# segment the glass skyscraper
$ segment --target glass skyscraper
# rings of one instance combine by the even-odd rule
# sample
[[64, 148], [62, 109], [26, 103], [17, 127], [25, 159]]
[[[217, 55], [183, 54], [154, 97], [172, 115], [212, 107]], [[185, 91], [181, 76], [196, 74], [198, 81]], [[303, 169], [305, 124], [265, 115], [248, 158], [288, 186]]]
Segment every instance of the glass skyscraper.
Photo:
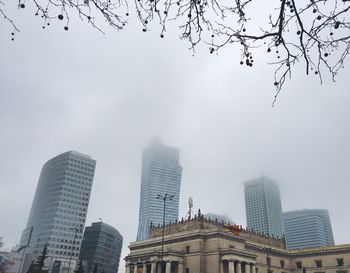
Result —
[[139, 223], [137, 236], [137, 240], [143, 240], [149, 238], [149, 231], [151, 223], [154, 225], [163, 224], [163, 199], [156, 199], [158, 194], [164, 196], [166, 193], [175, 196], [170, 200], [166, 200], [165, 223], [173, 222], [178, 219], [179, 204], [180, 186], [181, 182], [182, 168], [179, 163], [179, 150], [174, 148], [163, 145], [158, 138], [154, 138], [149, 145], [143, 152], [141, 185], [139, 218]]
[[[58, 260], [62, 269], [67, 266], [69, 260], [73, 260], [72, 269], [75, 262], [78, 258], [83, 233], [93, 180], [96, 162], [88, 156], [75, 151], [70, 151], [59, 155], [51, 159], [43, 166], [38, 183], [35, 194], [26, 228], [22, 234], [20, 245], [24, 246], [28, 245], [26, 252], [29, 256], [29, 260], [39, 256], [45, 245], [47, 245], [50, 267], [54, 261]], [[26, 272], [25, 266], [21, 272]]]
[[324, 209], [304, 209], [300, 210], [285, 212], [283, 213], [283, 217], [287, 247], [289, 249], [310, 248], [324, 246], [334, 246], [334, 241], [333, 234], [328, 210]]
[[245, 202], [246, 212], [247, 228], [256, 231], [261, 232], [267, 235], [280, 237], [284, 236], [282, 214], [282, 208], [279, 187], [276, 182], [264, 176], [245, 182], [244, 186], [245, 192]]
[[80, 257], [82, 261], [84, 268], [84, 273], [93, 273], [96, 267], [98, 273], [117, 273], [119, 265], [122, 246], [123, 242], [123, 238], [121, 234], [113, 227], [109, 225], [102, 222], [95, 222], [90, 226], [85, 229], [84, 235], [81, 248]]

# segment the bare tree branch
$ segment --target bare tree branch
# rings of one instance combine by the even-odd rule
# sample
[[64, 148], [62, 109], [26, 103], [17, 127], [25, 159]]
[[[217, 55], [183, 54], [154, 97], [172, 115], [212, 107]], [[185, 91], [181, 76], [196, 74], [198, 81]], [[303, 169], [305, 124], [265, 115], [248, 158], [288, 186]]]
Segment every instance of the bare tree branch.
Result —
[[[260, 2], [252, 0], [139, 0], [132, 1], [126, 0], [25, 0], [18, 0], [17, 4], [19, 9], [25, 8], [25, 4], [33, 3], [37, 9], [35, 14], [43, 18], [43, 28], [55, 20], [64, 21], [64, 29], [68, 30], [71, 16], [76, 16], [90, 24], [99, 31], [103, 32], [98, 19], [102, 18], [113, 28], [119, 30], [123, 29], [128, 21], [131, 7], [136, 13], [136, 18], [140, 21], [143, 32], [147, 32], [152, 21], [159, 23], [160, 27], [160, 37], [164, 38], [169, 23], [175, 22], [180, 30], [180, 38], [189, 42], [190, 49], [194, 51], [199, 44], [203, 44], [209, 47], [209, 53], [218, 52], [224, 47], [234, 44], [241, 47], [240, 55], [241, 59], [240, 64], [252, 67], [254, 62], [253, 54], [262, 48], [274, 59], [270, 64], [275, 66], [274, 83], [276, 90], [273, 106], [287, 79], [292, 77], [292, 70], [297, 65], [304, 65], [306, 75], [316, 74], [322, 84], [322, 73], [328, 73], [334, 81], [339, 71], [343, 68], [350, 49], [350, 22], [349, 18], [350, 0], [312, 0], [304, 2], [297, 2], [293, 0], [284, 0], [276, 1], [275, 8], [267, 10], [266, 20], [256, 22], [257, 18], [251, 15], [254, 8]], [[8, 17], [3, 9], [6, 0], [0, 0], [0, 12], [4, 18], [13, 28], [15, 33], [20, 31], [13, 20]]]

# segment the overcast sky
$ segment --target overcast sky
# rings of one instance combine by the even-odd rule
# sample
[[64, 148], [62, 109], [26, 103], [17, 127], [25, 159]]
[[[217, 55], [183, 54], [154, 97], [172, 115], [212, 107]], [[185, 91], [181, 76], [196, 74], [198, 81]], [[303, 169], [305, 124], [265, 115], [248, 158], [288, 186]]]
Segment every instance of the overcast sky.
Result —
[[14, 246], [26, 224], [41, 168], [47, 160], [70, 149], [90, 155], [97, 160], [97, 164], [86, 225], [100, 219], [118, 229], [124, 237], [122, 260], [128, 252], [127, 245], [136, 238], [138, 215], [142, 150], [156, 134], [163, 143], [180, 149], [180, 161], [183, 168], [179, 217], [186, 216], [188, 196], [193, 196], [195, 210], [228, 215], [237, 223], [245, 226], [243, 182], [264, 174], [279, 182], [283, 209], [322, 208], [329, 209], [336, 244], [350, 243], [349, 179], [350, 137], [349, 119], [350, 115], [349, 64], [339, 75], [336, 83], [326, 80], [322, 86], [314, 75], [305, 76], [302, 65], [287, 82], [274, 108], [271, 107], [274, 93], [273, 67], [265, 64], [268, 60], [263, 52], [256, 56], [253, 69], [239, 66], [240, 54], [236, 47], [228, 47], [219, 54], [210, 55], [205, 47], [199, 49], [194, 57], [187, 43], [178, 39], [176, 32], [160, 40], [158, 30], [143, 33], [139, 25], [131, 23], [125, 31], [118, 32], [107, 29], [107, 35], [103, 35], [81, 22], [73, 22], [69, 31], [65, 32], [62, 25], [55, 21], [49, 29], [42, 30], [40, 19], [33, 16], [33, 9], [27, 8], [18, 22], [23, 29], [14, 42], [10, 41], [10, 30], [1, 21], [0, 28], [0, 212], [1, 220], [0, 233], [5, 243], [4, 249]]

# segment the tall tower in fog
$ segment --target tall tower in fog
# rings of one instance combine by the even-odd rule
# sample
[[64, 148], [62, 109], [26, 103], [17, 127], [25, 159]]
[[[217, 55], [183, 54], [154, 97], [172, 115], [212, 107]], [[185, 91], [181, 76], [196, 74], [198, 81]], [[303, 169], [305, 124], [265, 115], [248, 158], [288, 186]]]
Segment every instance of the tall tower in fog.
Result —
[[179, 204], [180, 186], [181, 182], [182, 168], [179, 163], [179, 150], [174, 148], [163, 145], [158, 138], [154, 138], [149, 145], [143, 152], [141, 185], [139, 218], [139, 223], [137, 236], [137, 240], [143, 240], [149, 238], [149, 232], [150, 224], [158, 225], [163, 223], [163, 200], [155, 198], [158, 194], [163, 195], [166, 193], [174, 196], [172, 200], [166, 200], [165, 222], [167, 223], [171, 221], [173, 222], [178, 218]]
[[[50, 267], [53, 265], [53, 260], [59, 261], [59, 270], [67, 271], [68, 261], [72, 258], [71, 267], [73, 269], [74, 262], [78, 259], [90, 196], [93, 180], [96, 162], [88, 156], [75, 151], [69, 151], [53, 158], [46, 162], [42, 169], [36, 190], [29, 217], [26, 228], [22, 234], [20, 245], [25, 246], [29, 244], [30, 247], [26, 248], [27, 254], [32, 257], [39, 256], [46, 243], [47, 245]], [[25, 267], [21, 272], [25, 272]]]
[[283, 231], [282, 208], [279, 187], [277, 183], [266, 177], [262, 176], [262, 177], [245, 182], [244, 186], [245, 192], [245, 202], [246, 212], [247, 228], [264, 233], [268, 235], [282, 237], [284, 233]]
[[284, 223], [287, 247], [288, 249], [311, 248], [325, 246], [334, 246], [334, 241], [330, 218], [329, 215], [328, 210], [324, 209], [304, 209], [302, 210], [298, 210], [286, 212], [283, 213], [283, 219]]

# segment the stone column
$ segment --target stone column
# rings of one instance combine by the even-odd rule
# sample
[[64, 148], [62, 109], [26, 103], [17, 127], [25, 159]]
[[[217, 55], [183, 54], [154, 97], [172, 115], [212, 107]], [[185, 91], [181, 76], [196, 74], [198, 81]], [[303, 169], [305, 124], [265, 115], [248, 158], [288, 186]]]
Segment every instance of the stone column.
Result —
[[236, 273], [243, 273], [242, 270], [241, 265], [242, 264], [238, 261], [236, 265]]
[[249, 264], [245, 263], [244, 262], [243, 269], [242, 273], [250, 273], [249, 270], [249, 266], [250, 268]]
[[125, 273], [131, 273], [130, 270], [130, 269], [129, 265], [126, 265], [125, 269]]
[[228, 269], [229, 273], [235, 273], [234, 266], [234, 261], [229, 261], [228, 264]]
[[134, 273], [137, 273], [138, 271], [138, 267], [135, 263], [134, 268]]
[[157, 266], [156, 262], [152, 262], [151, 267], [151, 273], [156, 273], [156, 264]]
[[253, 264], [252, 263], [251, 268], [252, 273], [256, 273], [255, 265]]
[[220, 265], [220, 273], [225, 273], [224, 268], [224, 260], [221, 260]]
[[143, 273], [147, 273], [147, 265], [145, 262], [143, 265]]
[[166, 273], [171, 273], [171, 263], [172, 262], [168, 261], [166, 263]]
[[178, 266], [178, 273], [183, 273], [184, 271], [183, 263], [180, 263], [179, 261]]

